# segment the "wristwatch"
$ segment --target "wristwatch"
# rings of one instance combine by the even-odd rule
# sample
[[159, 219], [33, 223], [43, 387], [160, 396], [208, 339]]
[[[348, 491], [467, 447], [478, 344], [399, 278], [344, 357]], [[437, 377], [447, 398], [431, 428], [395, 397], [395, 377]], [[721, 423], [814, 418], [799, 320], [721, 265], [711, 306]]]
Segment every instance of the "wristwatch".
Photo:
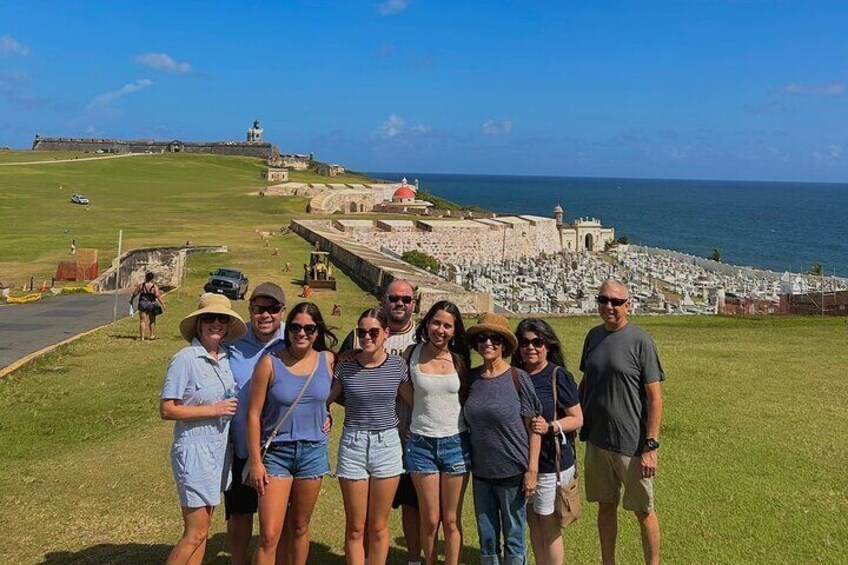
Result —
[[647, 438], [644, 445], [644, 451], [650, 451], [657, 450], [660, 446], [659, 442], [653, 438]]

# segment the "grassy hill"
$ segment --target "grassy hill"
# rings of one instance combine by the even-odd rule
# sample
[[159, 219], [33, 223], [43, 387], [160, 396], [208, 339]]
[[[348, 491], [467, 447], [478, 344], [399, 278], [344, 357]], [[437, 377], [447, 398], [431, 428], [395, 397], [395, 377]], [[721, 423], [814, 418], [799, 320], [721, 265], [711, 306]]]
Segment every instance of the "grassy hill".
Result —
[[[168, 311], [160, 320], [159, 341], [138, 343], [134, 321], [126, 320], [65, 347], [1, 382], [0, 457], [0, 507], [5, 508], [0, 553], [9, 563], [161, 563], [180, 534], [181, 522], [168, 460], [172, 424], [158, 420], [158, 395], [169, 358], [182, 346], [177, 329], [179, 319], [193, 308], [208, 271], [221, 263], [245, 268], [254, 284], [266, 279], [282, 283], [291, 304], [297, 302], [296, 274], [310, 247], [296, 235], [274, 236], [271, 246], [280, 247], [281, 257], [272, 257], [253, 229], [272, 230], [304, 211], [306, 200], [249, 196], [259, 185], [260, 161], [236, 158], [170, 155], [26, 167], [0, 167], [0, 218], [5, 246], [0, 247], [0, 279], [8, 273], [48, 272], [68, 253], [63, 228], [70, 227], [80, 246], [93, 245], [112, 256], [118, 227], [124, 229], [125, 247], [164, 243], [226, 244], [232, 249], [229, 256], [197, 256], [190, 260], [185, 287], [167, 297]], [[843, 355], [848, 324], [845, 319], [652, 317], [635, 320], [655, 337], [668, 378], [657, 489], [666, 563], [848, 563], [848, 489], [844, 479], [848, 458], [843, 443], [848, 434], [848, 382]], [[337, 480], [326, 477], [312, 526], [312, 564], [342, 564], [343, 516]], [[339, 292], [318, 292], [316, 300], [326, 313], [336, 301], [344, 306], [344, 316], [330, 319], [342, 338], [360, 311], [375, 302], [340, 272]], [[568, 563], [599, 562], [594, 506], [586, 505], [584, 517], [565, 533]], [[597, 322], [593, 317], [553, 318], [574, 373], [584, 335]], [[641, 558], [635, 520], [621, 515], [619, 562], [636, 564]], [[216, 515], [207, 563], [228, 564], [222, 508]], [[479, 563], [471, 493], [463, 515], [470, 563]], [[392, 563], [403, 562], [399, 513], [394, 513]], [[73, 191], [85, 192], [93, 201], [89, 211], [66, 202]], [[339, 429], [334, 429], [330, 460], [335, 461]], [[281, 272], [284, 261], [294, 264], [294, 276]], [[236, 308], [246, 315], [246, 304], [239, 302]]]

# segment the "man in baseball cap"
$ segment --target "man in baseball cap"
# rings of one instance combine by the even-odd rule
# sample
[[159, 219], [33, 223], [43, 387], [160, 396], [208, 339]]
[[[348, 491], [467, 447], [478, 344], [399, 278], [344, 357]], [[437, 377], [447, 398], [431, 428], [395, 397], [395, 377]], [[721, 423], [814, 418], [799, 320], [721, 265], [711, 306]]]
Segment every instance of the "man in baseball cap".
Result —
[[275, 283], [265, 282], [254, 288], [249, 300], [249, 310], [250, 316], [246, 335], [232, 344], [230, 362], [238, 397], [238, 408], [231, 424], [231, 437], [234, 449], [233, 476], [231, 489], [225, 493], [225, 511], [233, 565], [248, 564], [247, 553], [253, 527], [253, 514], [257, 512], [258, 498], [255, 489], [241, 483], [242, 470], [248, 458], [246, 431], [246, 420], [249, 397], [249, 382], [256, 364], [263, 354], [283, 346], [283, 335], [282, 320], [285, 313], [285, 296], [281, 287]]

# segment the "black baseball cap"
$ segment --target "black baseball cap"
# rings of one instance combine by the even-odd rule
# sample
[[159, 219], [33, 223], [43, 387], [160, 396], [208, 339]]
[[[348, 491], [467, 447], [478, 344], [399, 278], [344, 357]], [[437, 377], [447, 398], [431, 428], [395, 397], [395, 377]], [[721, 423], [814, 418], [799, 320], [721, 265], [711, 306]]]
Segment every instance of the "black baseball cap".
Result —
[[252, 301], [256, 298], [262, 297], [266, 297], [274, 299], [281, 305], [285, 305], [285, 297], [284, 292], [280, 286], [274, 283], [266, 282], [256, 286], [250, 297], [250, 301]]

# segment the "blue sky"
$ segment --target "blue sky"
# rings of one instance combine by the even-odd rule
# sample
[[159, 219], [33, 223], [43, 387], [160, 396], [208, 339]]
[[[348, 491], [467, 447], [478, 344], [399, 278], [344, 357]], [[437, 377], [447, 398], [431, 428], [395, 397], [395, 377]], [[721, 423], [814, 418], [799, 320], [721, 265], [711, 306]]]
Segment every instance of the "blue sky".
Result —
[[318, 158], [360, 170], [633, 177], [848, 181], [848, 8], [841, 1], [690, 0], [630, 2], [598, 1], [513, 2], [397, 0], [350, 2], [24, 2], [0, 4], [0, 146], [29, 147], [34, 134], [196, 140], [242, 139], [253, 118], [261, 119], [266, 137], [286, 152], [314, 152]]

